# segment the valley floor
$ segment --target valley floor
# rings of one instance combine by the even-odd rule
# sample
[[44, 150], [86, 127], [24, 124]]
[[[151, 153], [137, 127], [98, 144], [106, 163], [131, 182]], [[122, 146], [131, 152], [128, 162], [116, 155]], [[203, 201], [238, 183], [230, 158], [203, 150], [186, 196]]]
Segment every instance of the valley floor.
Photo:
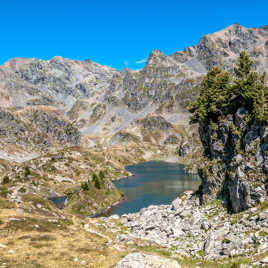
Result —
[[[268, 257], [267, 206], [266, 202], [257, 208], [240, 214], [230, 215], [216, 202], [205, 207], [200, 206], [190, 193], [185, 193], [173, 201], [172, 205], [152, 206], [146, 208], [135, 214], [128, 214], [121, 217], [116, 216], [96, 218], [81, 218], [56, 209], [52, 214], [46, 214], [44, 207], [36, 205], [36, 209], [29, 213], [6, 203], [6, 209], [1, 202], [0, 219], [0, 267], [34, 268], [89, 267], [115, 267], [119, 268], [130, 267], [143, 267], [140, 262], [149, 263], [153, 267], [158, 267], [157, 263], [162, 262], [169, 265], [164, 267], [264, 267], [268, 264], [266, 256]], [[140, 266], [126, 266], [131, 264]]]

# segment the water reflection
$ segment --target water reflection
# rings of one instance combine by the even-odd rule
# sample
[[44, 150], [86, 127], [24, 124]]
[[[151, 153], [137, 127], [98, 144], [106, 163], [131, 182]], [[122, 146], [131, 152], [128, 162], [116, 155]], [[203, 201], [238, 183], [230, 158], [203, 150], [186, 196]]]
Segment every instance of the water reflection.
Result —
[[187, 190], [197, 190], [200, 184], [200, 179], [195, 175], [185, 173], [182, 165], [172, 163], [168, 163], [160, 161], [151, 161], [149, 162], [141, 163], [137, 165], [128, 166], [126, 169], [136, 175], [135, 176], [115, 182], [116, 187], [122, 192], [124, 193], [128, 200], [112, 210], [111, 214], [117, 214], [121, 215], [127, 213], [136, 212], [142, 208], [154, 204], [168, 204], [181, 193]]

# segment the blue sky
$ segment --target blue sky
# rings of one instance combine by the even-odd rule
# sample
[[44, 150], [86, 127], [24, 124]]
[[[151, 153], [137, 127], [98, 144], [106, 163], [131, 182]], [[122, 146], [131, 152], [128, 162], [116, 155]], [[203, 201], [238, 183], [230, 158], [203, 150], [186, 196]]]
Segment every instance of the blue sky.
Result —
[[14, 57], [35, 57], [43, 59], [49, 59], [57, 55], [73, 59], [83, 60], [87, 59], [119, 69], [126, 67], [137, 69], [143, 66], [143, 60], [147, 58], [150, 52], [157, 48], [166, 54], [170, 54], [176, 51], [182, 50], [185, 46], [197, 44], [202, 35], [220, 30], [236, 22], [247, 27], [258, 27], [268, 24], [268, 0], [248, 0], [202, 1], [193, 0], [189, 1], [171, 0], [160, 1], [132, 0], [112, 0], [108, 1], [94, 0], [64, 0], [43, 0], [1, 0], [0, 9], [0, 64]]

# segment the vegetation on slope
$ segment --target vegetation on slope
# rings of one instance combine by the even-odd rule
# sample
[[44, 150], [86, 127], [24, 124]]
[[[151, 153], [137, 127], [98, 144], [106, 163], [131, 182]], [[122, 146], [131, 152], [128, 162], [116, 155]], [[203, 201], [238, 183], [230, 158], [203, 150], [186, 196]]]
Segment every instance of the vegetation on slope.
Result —
[[224, 71], [217, 67], [211, 69], [204, 78], [200, 87], [200, 95], [196, 101], [191, 105], [190, 109], [193, 114], [191, 121], [199, 123], [199, 131], [204, 150], [204, 158], [200, 160], [198, 171], [202, 181], [201, 189], [203, 200], [214, 198], [218, 198], [223, 199], [233, 212], [239, 212], [255, 206], [267, 199], [267, 193], [266, 186], [268, 171], [268, 160], [267, 156], [268, 142], [268, 86], [266, 80], [266, 74], [259, 74], [252, 71], [253, 62], [245, 52], [241, 52], [240, 56], [232, 73]]
[[193, 114], [192, 118], [192, 122], [217, 123], [220, 119], [229, 114], [234, 114], [239, 107], [243, 106], [248, 110], [251, 117], [250, 119], [256, 119], [263, 124], [267, 123], [268, 115], [268, 88], [265, 82], [266, 74], [259, 75], [258, 73], [251, 71], [251, 69], [253, 62], [245, 52], [241, 52], [239, 59], [234, 70], [234, 77], [232, 77], [231, 73], [227, 71], [223, 71], [221, 68], [217, 67], [212, 68], [207, 74], [203, 80], [200, 87], [200, 95], [196, 101], [190, 106], [190, 110]]

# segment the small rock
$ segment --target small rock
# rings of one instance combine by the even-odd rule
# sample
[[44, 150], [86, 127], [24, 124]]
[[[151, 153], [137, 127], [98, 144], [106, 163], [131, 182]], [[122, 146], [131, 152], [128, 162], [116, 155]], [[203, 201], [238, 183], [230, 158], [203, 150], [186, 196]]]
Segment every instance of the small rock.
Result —
[[85, 224], [84, 227], [85, 230], [88, 230], [89, 228], [89, 224]]
[[74, 258], [74, 262], [78, 262], [78, 258], [76, 258], [78, 257]]
[[180, 198], [176, 198], [172, 203], [172, 209], [176, 210], [181, 207], [182, 201]]
[[243, 158], [242, 158], [241, 154], [239, 154], [234, 157], [234, 158], [236, 162], [237, 164], [238, 162], [238, 164], [242, 162]]
[[12, 217], [8, 219], [10, 220], [8, 221], [20, 221], [22, 219], [18, 218], [14, 218]]
[[0, 243], [0, 248], [7, 248], [7, 246], [3, 244]]
[[214, 245], [215, 243], [214, 238], [215, 237], [211, 236], [205, 241], [204, 246], [204, 250], [206, 254], [209, 254], [212, 249], [214, 249]]
[[114, 215], [112, 215], [108, 218], [111, 220], [118, 220], [119, 218], [120, 217], [116, 214]]
[[261, 253], [267, 251], [268, 247], [268, 243], [266, 242], [262, 243], [261, 243], [258, 249], [258, 252]]
[[207, 231], [210, 227], [208, 223], [207, 222], [203, 222], [201, 225], [201, 227], [202, 229]]
[[10, 249], [9, 251], [8, 249], [8, 254], [14, 254], [16, 252], [14, 250]]
[[259, 209], [255, 207], [251, 208], [248, 210], [253, 213], [257, 211]]
[[268, 264], [268, 256], [264, 258], [261, 260], [261, 263], [266, 264]]
[[237, 177], [241, 179], [242, 179], [246, 176], [245, 175], [241, 168], [238, 166], [237, 171]]
[[126, 216], [122, 217], [124, 216], [121, 216], [120, 221], [122, 224], [127, 224], [128, 222], [128, 218]]
[[192, 210], [188, 209], [190, 210], [183, 210], [179, 215], [183, 218], [190, 216], [192, 214]]
[[20, 208], [17, 208], [16, 211], [16, 213], [20, 215], [24, 214], [24, 210]]
[[56, 219], [48, 219], [48, 223], [49, 222], [57, 223], [59, 221]]
[[84, 260], [82, 260], [81, 263], [82, 265], [86, 265], [88, 263]]

